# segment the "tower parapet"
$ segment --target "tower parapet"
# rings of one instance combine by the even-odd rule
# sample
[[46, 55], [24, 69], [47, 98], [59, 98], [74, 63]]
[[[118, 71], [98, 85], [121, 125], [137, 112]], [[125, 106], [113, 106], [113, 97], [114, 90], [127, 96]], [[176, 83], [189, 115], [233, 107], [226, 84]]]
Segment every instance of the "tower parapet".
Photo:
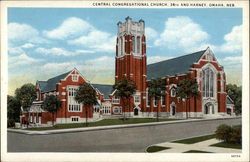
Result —
[[118, 36], [122, 36], [126, 34], [127, 35], [141, 36], [145, 34], [145, 23], [143, 19], [139, 20], [139, 22], [135, 22], [131, 20], [133, 19], [128, 16], [125, 20], [127, 20], [124, 23], [120, 22], [117, 23], [118, 27]]

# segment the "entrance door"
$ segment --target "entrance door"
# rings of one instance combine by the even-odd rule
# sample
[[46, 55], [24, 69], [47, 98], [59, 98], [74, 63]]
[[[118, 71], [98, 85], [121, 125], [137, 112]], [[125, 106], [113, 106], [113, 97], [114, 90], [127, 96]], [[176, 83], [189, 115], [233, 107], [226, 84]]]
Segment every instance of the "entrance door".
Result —
[[134, 108], [134, 115], [137, 116], [138, 116], [138, 108]]
[[227, 114], [231, 115], [231, 109], [229, 108], [227, 108]]
[[174, 116], [176, 112], [176, 108], [173, 104], [171, 107], [171, 115]]
[[205, 114], [214, 114], [215, 113], [214, 109], [214, 105], [210, 103], [207, 103], [205, 106]]

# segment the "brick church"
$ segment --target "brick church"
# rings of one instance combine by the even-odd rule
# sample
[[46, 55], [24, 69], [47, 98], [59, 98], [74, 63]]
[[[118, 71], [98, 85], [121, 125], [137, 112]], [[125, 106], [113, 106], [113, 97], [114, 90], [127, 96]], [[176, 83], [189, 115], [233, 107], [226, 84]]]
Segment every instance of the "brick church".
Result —
[[[209, 47], [204, 50], [163, 61], [147, 65], [145, 26], [143, 19], [135, 23], [129, 16], [124, 23], [118, 22], [118, 31], [116, 43], [115, 70], [115, 83], [124, 78], [132, 80], [136, 83], [136, 91], [126, 108], [125, 112], [126, 116], [133, 117], [140, 117], [149, 118], [156, 117], [157, 110], [160, 117], [169, 118], [186, 118], [186, 113], [191, 117], [223, 117], [235, 114], [233, 102], [227, 94], [225, 89], [226, 83], [226, 77], [222, 66], [220, 66], [213, 52]], [[85, 122], [86, 117], [85, 112], [85, 107], [74, 100], [75, 93], [79, 86], [84, 83], [90, 83], [97, 93], [98, 104], [92, 106], [92, 108], [88, 113], [89, 122], [97, 121], [115, 116], [121, 116], [123, 111], [120, 99], [114, 95], [116, 90], [113, 90], [112, 85], [97, 84], [93, 84], [87, 81], [81, 73], [76, 68], [71, 71], [65, 73], [49, 79], [46, 81], [36, 81], [37, 99], [29, 109], [23, 110], [22, 122], [37, 125], [50, 125], [53, 121], [58, 124], [63, 123], [70, 123]], [[176, 96], [177, 83], [184, 78], [190, 78], [196, 80], [199, 86], [199, 96], [190, 98], [189, 104], [185, 104], [188, 101], [182, 100]], [[161, 97], [160, 102], [158, 102], [152, 98], [150, 99], [148, 93], [148, 82], [152, 79], [161, 78], [166, 80], [166, 95]], [[42, 109], [42, 103], [47, 95], [57, 95], [61, 100], [61, 107], [53, 117], [51, 113], [47, 112]]]

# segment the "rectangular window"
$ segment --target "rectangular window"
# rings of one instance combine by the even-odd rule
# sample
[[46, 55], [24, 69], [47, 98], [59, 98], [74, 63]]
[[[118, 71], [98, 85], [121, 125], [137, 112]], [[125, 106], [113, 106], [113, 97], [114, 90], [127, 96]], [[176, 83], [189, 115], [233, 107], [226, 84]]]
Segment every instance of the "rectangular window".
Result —
[[147, 101], [146, 104], [147, 102], [147, 107], [149, 107], [151, 102], [151, 100], [149, 99], [151, 99], [148, 93], [148, 90], [146, 95], [148, 96], [146, 96], [147, 100]]
[[154, 106], [157, 106], [157, 99], [158, 98], [154, 97]]
[[140, 103], [140, 96], [136, 95], [134, 97], [134, 102], [136, 103]]
[[73, 122], [78, 122], [79, 121], [79, 117], [72, 117], [71, 120]]
[[36, 122], [37, 123], [39, 123], [39, 117], [37, 115]]
[[72, 81], [78, 81], [78, 75], [77, 74], [73, 74], [72, 77]]
[[117, 96], [114, 96], [113, 103], [115, 104], [119, 104], [120, 100], [121, 99]]
[[161, 97], [161, 105], [164, 106], [165, 106], [165, 97], [167, 96], [164, 95], [162, 96]]
[[76, 105], [69, 104], [68, 106], [68, 110], [72, 112], [80, 112], [81, 108], [80, 104], [76, 104]]

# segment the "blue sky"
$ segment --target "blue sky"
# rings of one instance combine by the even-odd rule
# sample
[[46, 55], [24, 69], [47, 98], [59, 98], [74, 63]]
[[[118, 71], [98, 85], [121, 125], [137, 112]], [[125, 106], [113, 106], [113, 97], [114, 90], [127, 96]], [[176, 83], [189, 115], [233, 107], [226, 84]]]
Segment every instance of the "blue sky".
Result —
[[125, 17], [129, 16], [135, 21], [142, 19], [145, 21], [146, 27], [147, 49], [148, 63], [152, 63], [205, 49], [208, 45], [213, 50], [220, 64], [224, 66], [227, 77], [227, 81], [231, 83], [241, 84], [242, 77], [241, 73], [242, 63], [242, 9], [235, 9], [154, 9], [139, 9], [105, 8], [101, 9], [89, 8], [8, 8], [8, 61], [9, 83], [9, 94], [13, 94], [15, 89], [25, 83], [30, 82], [35, 83], [36, 80], [45, 80], [56, 75], [69, 71], [75, 67], [89, 80], [93, 83], [100, 83], [113, 84], [114, 80], [114, 70], [115, 40], [117, 32], [117, 21], [125, 22]]

